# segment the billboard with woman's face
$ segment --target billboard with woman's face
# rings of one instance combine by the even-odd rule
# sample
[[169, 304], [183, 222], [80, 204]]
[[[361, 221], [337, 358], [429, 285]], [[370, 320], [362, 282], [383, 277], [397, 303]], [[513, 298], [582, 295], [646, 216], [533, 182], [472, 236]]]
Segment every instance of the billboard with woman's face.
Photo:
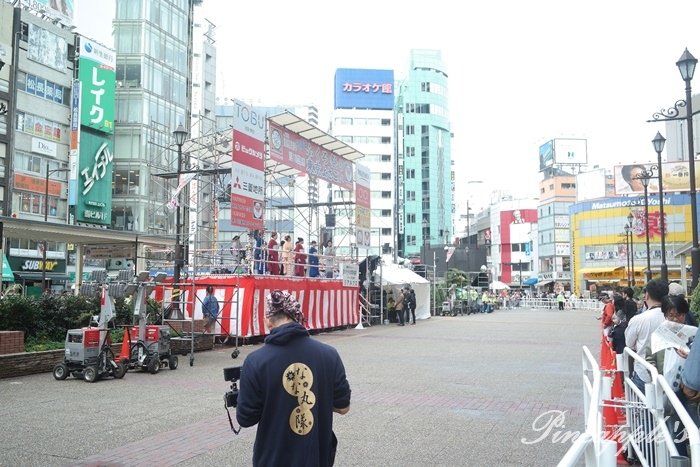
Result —
[[[648, 189], [648, 193], [658, 193], [658, 171], [655, 164], [629, 164], [614, 167], [615, 192], [617, 195], [628, 194], [644, 194], [644, 188], [643, 181], [639, 176], [644, 169], [653, 171], [653, 177], [649, 180]], [[677, 192], [684, 192], [689, 191], [690, 179], [689, 163], [686, 161], [675, 161], [662, 163], [662, 185], [664, 193]], [[696, 172], [696, 187], [700, 186], [700, 173]]]

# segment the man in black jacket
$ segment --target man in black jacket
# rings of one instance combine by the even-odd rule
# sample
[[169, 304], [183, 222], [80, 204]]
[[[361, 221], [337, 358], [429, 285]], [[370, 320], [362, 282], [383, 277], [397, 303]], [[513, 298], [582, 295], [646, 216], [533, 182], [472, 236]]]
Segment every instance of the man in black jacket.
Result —
[[337, 441], [332, 431], [333, 412], [344, 414], [349, 411], [351, 391], [340, 356], [334, 348], [311, 338], [303, 324], [303, 316], [298, 303], [287, 291], [275, 290], [267, 298], [266, 323], [271, 332], [265, 339], [265, 345], [252, 353], [246, 358], [242, 367], [236, 418], [241, 427], [248, 427], [258, 424], [253, 456], [253, 466], [333, 466]]
[[[406, 292], [406, 307], [407, 305], [406, 322], [409, 322], [412, 316], [412, 323], [410, 324], [416, 325], [416, 317], [415, 312], [417, 304], [416, 303], [416, 297], [415, 292], [413, 288], [407, 285]], [[410, 311], [410, 317], [408, 312], [408, 311]]]
[[627, 287], [623, 289], [624, 307], [624, 314], [628, 323], [634, 315], [636, 315], [638, 311], [637, 304], [633, 299], [634, 293], [633, 289], [631, 287]]

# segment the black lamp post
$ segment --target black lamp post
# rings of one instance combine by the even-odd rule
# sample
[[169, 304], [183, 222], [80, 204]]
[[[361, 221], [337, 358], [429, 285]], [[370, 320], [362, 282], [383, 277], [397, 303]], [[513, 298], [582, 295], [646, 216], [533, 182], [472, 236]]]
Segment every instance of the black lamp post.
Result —
[[[181, 275], [181, 270], [184, 263], [183, 250], [181, 236], [182, 236], [181, 213], [181, 189], [177, 193], [177, 199], [175, 227], [176, 228], [173, 283], [173, 295], [172, 306], [173, 310], [177, 310], [178, 318], [182, 317], [179, 310], [180, 296], [179, 284]], [[177, 128], [172, 132], [178, 149], [177, 158], [177, 172], [176, 182], [179, 188], [180, 178], [182, 174], [182, 147], [187, 137], [188, 133], [181, 123]]]
[[658, 131], [652, 142], [657, 155], [658, 184], [659, 196], [660, 220], [661, 250], [661, 279], [664, 281], [668, 281], [668, 267], [666, 263], [665, 238], [665, 224], [663, 191], [662, 168], [662, 161], [661, 154], [664, 148], [665, 142], [665, 138]]
[[632, 230], [628, 224], [625, 224], [625, 248], [627, 251], [627, 284], [632, 285], [632, 274], [634, 274], [630, 266], [630, 260], [632, 257], [630, 245], [630, 235]]
[[690, 181], [690, 200], [692, 232], [692, 246], [691, 253], [692, 275], [691, 290], [694, 290], [698, 283], [698, 279], [700, 275], [700, 251], [698, 243], [697, 197], [695, 174], [695, 160], [692, 104], [691, 83], [698, 60], [686, 49], [676, 64], [685, 83], [687, 132], [688, 136], [689, 171]]
[[[427, 250], [429, 230], [429, 223], [427, 219], [423, 219], [422, 223], [423, 249], [423, 265], [427, 265]], [[426, 267], [426, 279], [427, 277], [427, 266]]]
[[[48, 222], [49, 188], [49, 178], [51, 174], [62, 172], [66, 172], [70, 170], [69, 168], [60, 168], [51, 170], [50, 166], [48, 161], [46, 165], [44, 208], [44, 223]], [[45, 293], [47, 289], [46, 271], [47, 253], [47, 240], [44, 240], [42, 250], [42, 289]]]
[[646, 257], [647, 267], [645, 273], [645, 279], [647, 283], [651, 280], [651, 261], [650, 254], [649, 231], [649, 221], [648, 198], [648, 186], [651, 179], [653, 178], [654, 174], [652, 169], [649, 170], [645, 169], [643, 171], [637, 174], [634, 178], [642, 182], [644, 190], [644, 204], [645, 210], [644, 223], [646, 247]]
[[520, 259], [518, 263], [519, 267], [519, 287], [522, 292], [522, 264], [523, 264], [521, 260]]
[[628, 223], [625, 227], [625, 231], [629, 231], [630, 251], [629, 249], [631, 276], [631, 283], [633, 287], [636, 285], [636, 281], [634, 267], [634, 258], [633, 229], [633, 223], [634, 217], [631, 212], [627, 215]]

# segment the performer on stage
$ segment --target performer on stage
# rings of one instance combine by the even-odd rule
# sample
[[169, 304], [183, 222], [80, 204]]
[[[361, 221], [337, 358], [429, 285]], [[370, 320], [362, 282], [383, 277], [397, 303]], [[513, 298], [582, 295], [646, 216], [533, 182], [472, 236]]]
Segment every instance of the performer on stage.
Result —
[[294, 248], [294, 264], [295, 262], [294, 275], [297, 276], [304, 277], [305, 275], [306, 254], [304, 252], [303, 242], [304, 242], [303, 238], [299, 237]]
[[264, 235], [264, 231], [256, 230], [254, 232], [254, 273], [257, 274], [264, 274], [265, 266], [265, 253], [263, 237]]
[[325, 275], [326, 278], [334, 278], [334, 263], [335, 249], [333, 246], [333, 242], [329, 239], [324, 246], [324, 250], [323, 253], [324, 257]]
[[267, 246], [267, 254], [268, 264], [267, 269], [271, 275], [279, 275], [280, 273], [279, 254], [277, 246], [278, 246], [277, 239], [277, 232], [272, 231], [270, 239]]
[[319, 259], [317, 245], [317, 243], [314, 239], [310, 244], [308, 260], [309, 268], [309, 277], [319, 277]]
[[282, 262], [284, 269], [284, 274], [288, 276], [292, 276], [294, 272], [293, 269], [293, 246], [290, 235], [286, 235], [284, 238], [284, 243], [282, 246]]

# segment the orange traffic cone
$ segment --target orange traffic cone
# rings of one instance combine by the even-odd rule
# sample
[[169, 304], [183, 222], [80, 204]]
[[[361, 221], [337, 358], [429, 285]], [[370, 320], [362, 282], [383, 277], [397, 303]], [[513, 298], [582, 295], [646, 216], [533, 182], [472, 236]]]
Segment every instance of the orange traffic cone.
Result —
[[623, 404], [624, 398], [624, 375], [623, 371], [618, 371], [617, 366], [617, 357], [609, 340], [603, 337], [601, 345], [600, 367], [604, 374], [610, 378], [610, 394], [611, 400], [603, 400], [603, 420], [604, 438], [614, 440], [617, 446], [617, 465], [628, 465], [624, 451], [624, 447], [621, 441], [622, 437], [620, 431], [626, 424], [626, 417]]
[[130, 340], [129, 331], [126, 327], [123, 335], [122, 344], [120, 351], [119, 356], [117, 360], [118, 362], [125, 363], [129, 361], [131, 357], [130, 354]]

